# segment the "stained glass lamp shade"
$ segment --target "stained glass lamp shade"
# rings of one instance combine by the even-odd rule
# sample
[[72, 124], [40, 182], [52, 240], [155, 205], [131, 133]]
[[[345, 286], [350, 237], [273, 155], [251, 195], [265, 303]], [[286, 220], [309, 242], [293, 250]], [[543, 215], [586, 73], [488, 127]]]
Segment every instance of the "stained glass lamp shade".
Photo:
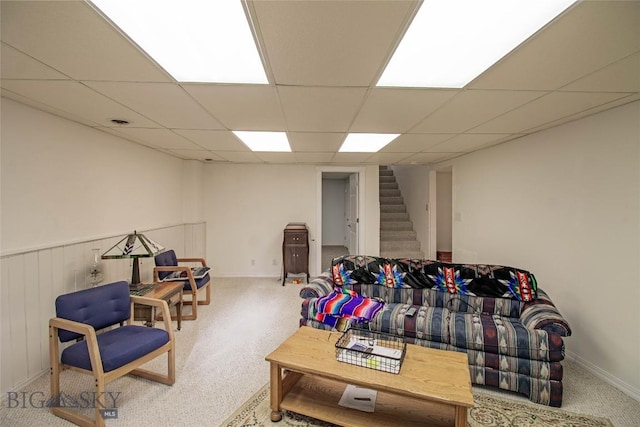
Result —
[[126, 236], [101, 256], [102, 259], [124, 259], [129, 258], [133, 259], [133, 264], [132, 277], [130, 286], [137, 289], [140, 285], [139, 263], [138, 258], [154, 257], [155, 255], [164, 251], [165, 247], [150, 239], [145, 236], [134, 231], [134, 233]]

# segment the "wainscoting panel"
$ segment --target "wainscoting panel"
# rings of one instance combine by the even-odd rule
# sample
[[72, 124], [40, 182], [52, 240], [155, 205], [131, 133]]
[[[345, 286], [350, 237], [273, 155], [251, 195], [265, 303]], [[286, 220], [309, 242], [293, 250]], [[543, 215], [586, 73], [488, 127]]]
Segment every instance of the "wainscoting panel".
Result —
[[[1, 334], [0, 353], [0, 372], [1, 400], [5, 398], [8, 391], [15, 390], [49, 370], [48, 322], [55, 314], [55, 300], [58, 295], [90, 287], [88, 278], [97, 249], [98, 257], [122, 239], [123, 235], [72, 243], [6, 255], [0, 258], [0, 330]], [[169, 249], [174, 249], [179, 257], [206, 257], [206, 223], [195, 223], [139, 231]], [[99, 285], [121, 280], [131, 281], [132, 260], [99, 260], [104, 278]], [[142, 282], [153, 281], [154, 258], [140, 259], [140, 273]]]

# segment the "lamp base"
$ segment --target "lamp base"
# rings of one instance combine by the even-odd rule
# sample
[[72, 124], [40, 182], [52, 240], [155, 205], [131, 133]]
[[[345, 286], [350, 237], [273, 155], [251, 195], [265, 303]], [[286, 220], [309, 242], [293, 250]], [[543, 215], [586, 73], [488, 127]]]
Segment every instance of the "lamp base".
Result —
[[130, 291], [139, 291], [143, 289], [148, 286], [142, 283], [136, 283], [138, 284], [130, 283], [129, 286]]

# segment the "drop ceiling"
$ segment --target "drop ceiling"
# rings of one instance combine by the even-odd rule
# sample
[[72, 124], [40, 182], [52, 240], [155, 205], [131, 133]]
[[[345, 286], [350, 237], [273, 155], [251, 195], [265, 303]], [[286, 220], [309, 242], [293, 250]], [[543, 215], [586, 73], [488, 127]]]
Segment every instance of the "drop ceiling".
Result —
[[[269, 80], [269, 85], [178, 83], [88, 3], [83, 1], [1, 1], [1, 95], [179, 158], [225, 163], [366, 164], [430, 164], [513, 139], [640, 99], [640, 1], [585, 1], [579, 2], [462, 89], [382, 88], [374, 86], [421, 2], [404, 0], [342, 1], [247, 1], [247, 5]], [[232, 134], [231, 130], [285, 131], [289, 136], [292, 153], [253, 153]], [[378, 153], [337, 153], [348, 132], [398, 133], [402, 134]], [[131, 121], [125, 127], [110, 122], [114, 118]]]

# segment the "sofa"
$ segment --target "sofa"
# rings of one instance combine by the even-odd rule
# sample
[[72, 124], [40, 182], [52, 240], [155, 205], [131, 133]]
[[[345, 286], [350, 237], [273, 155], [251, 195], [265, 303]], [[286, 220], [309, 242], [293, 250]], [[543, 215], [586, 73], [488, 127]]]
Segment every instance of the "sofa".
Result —
[[[557, 407], [562, 405], [562, 361], [565, 355], [563, 338], [571, 335], [571, 329], [547, 294], [539, 288], [534, 274], [521, 269], [503, 266], [475, 264], [455, 264], [429, 260], [393, 259], [361, 255], [348, 255], [333, 259], [331, 268], [302, 287], [300, 293], [302, 300], [300, 324], [326, 330], [344, 330], [350, 327], [359, 327], [402, 336], [407, 343], [433, 348], [467, 353], [472, 383], [511, 391], [526, 395], [532, 402]], [[406, 315], [410, 307], [415, 307], [415, 315]]]

